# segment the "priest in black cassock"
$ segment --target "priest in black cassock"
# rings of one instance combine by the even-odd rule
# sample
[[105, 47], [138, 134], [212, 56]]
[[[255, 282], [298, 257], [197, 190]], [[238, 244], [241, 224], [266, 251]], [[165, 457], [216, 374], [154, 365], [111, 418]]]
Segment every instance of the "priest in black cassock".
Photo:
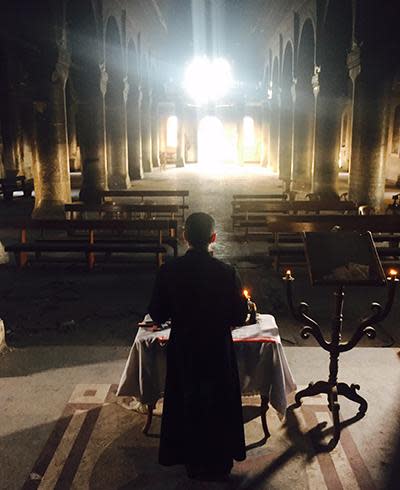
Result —
[[214, 218], [204, 213], [193, 213], [186, 219], [184, 235], [190, 247], [185, 255], [164, 265], [157, 276], [149, 309], [149, 313], [155, 322], [160, 324], [171, 318], [171, 332], [167, 350], [167, 370], [159, 455], [159, 462], [164, 465], [185, 464], [190, 477], [213, 479], [228, 475], [233, 465], [233, 459], [240, 461], [246, 459], [240, 388], [237, 365], [231, 333], [231, 327], [243, 325], [247, 314], [247, 303], [242, 293], [240, 282], [233, 268], [211, 256], [209, 246], [216, 238]]

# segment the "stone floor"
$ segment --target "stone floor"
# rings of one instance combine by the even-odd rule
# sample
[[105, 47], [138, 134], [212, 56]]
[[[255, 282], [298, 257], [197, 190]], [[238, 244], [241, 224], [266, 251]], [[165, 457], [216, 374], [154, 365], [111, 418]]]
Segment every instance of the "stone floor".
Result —
[[[235, 465], [231, 483], [221, 484], [189, 482], [181, 468], [164, 469], [157, 465], [159, 418], [155, 420], [151, 438], [140, 434], [144, 416], [127, 410], [115, 398], [114, 391], [136, 331], [135, 324], [145, 313], [156, 270], [143, 263], [131, 264], [99, 265], [88, 275], [83, 262], [39, 263], [19, 272], [0, 252], [0, 316], [4, 321], [9, 348], [0, 354], [0, 412], [3, 416], [0, 426], [0, 489], [37, 488], [116, 489], [277, 488], [344, 489], [385, 488], [385, 476], [391, 461], [397, 434], [400, 361], [397, 348], [400, 344], [400, 297], [397, 297], [393, 310], [384, 324], [378, 326], [376, 340], [362, 340], [360, 348], [341, 356], [340, 379], [361, 384], [361, 393], [370, 402], [366, 417], [344, 429], [341, 443], [334, 452], [317, 454], [311, 439], [312, 427], [327, 420], [328, 414], [323, 399], [309, 399], [303, 408], [289, 411], [287, 422], [282, 424], [272, 409], [268, 415], [272, 435], [266, 445], [256, 445], [262, 436], [257, 410], [258, 400], [245, 399], [246, 438], [249, 448], [247, 461]], [[272, 271], [263, 243], [242, 244], [232, 239], [230, 228], [230, 196], [236, 192], [276, 192], [282, 190], [276, 177], [259, 168], [227, 167], [205, 171], [194, 165], [181, 169], [157, 170], [135, 185], [141, 188], [173, 188], [190, 190], [190, 212], [198, 210], [211, 212], [217, 220], [218, 234], [215, 255], [236, 265], [244, 285], [250, 288], [260, 311], [275, 314], [290, 365], [299, 386], [327, 376], [328, 357], [312, 339], [301, 339], [298, 326], [289, 315], [281, 275]], [[294, 268], [296, 297], [308, 301], [324, 332], [328, 335], [333, 305], [332, 289], [311, 288], [305, 268]], [[346, 293], [344, 338], [350, 335], [358, 319], [368, 312], [371, 300], [385, 301], [385, 288], [351, 288]], [[8, 207], [0, 202], [0, 214], [28, 214], [32, 204], [21, 200]], [[343, 419], [354, 416], [355, 405], [344, 400], [341, 411]], [[17, 239], [12, 233], [2, 233], [0, 240], [4, 244]], [[388, 188], [387, 197], [395, 191]]]

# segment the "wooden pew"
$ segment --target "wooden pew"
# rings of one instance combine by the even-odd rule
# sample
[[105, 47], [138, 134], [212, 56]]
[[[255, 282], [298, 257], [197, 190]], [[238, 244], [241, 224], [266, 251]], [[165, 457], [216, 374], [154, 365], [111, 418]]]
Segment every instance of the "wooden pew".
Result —
[[322, 213], [357, 213], [357, 206], [354, 202], [348, 201], [322, 201], [318, 200], [312, 201], [276, 201], [268, 200], [252, 201], [244, 200], [237, 203], [232, 202], [234, 212], [232, 216], [233, 226], [234, 232], [236, 228], [245, 229], [245, 236], [249, 239], [249, 228], [264, 228], [267, 219], [275, 215], [296, 215], [300, 213], [311, 213], [318, 216]]
[[[139, 198], [141, 203], [145, 203], [146, 198], [177, 198], [182, 202], [178, 205], [181, 210], [181, 214], [176, 217], [185, 219], [185, 212], [189, 207], [185, 199], [189, 197], [189, 190], [148, 190], [128, 189], [126, 190], [112, 190], [104, 191], [100, 194], [104, 202], [107, 202], [108, 199], [121, 198]], [[118, 202], [115, 204], [119, 204]]]
[[[328, 231], [337, 226], [346, 231], [370, 231], [377, 246], [378, 254], [383, 261], [398, 262], [400, 259], [400, 216], [386, 215], [299, 215], [295, 216], [289, 216], [269, 217], [267, 225], [269, 232], [273, 234], [273, 242], [269, 249], [269, 253], [274, 259], [274, 266], [277, 271], [283, 259], [287, 259], [288, 263], [298, 260], [304, 262], [305, 257], [301, 234], [305, 232], [322, 231]], [[281, 240], [282, 234], [285, 240]]]
[[18, 191], [23, 192], [23, 197], [31, 197], [32, 193], [34, 189], [32, 179], [26, 179], [25, 176], [14, 176], [0, 179], [0, 193], [3, 194], [4, 201], [12, 201], [14, 192]]
[[100, 219], [104, 218], [113, 219], [145, 219], [164, 218], [175, 219], [180, 213], [180, 206], [175, 204], [124, 204], [104, 203], [100, 205], [88, 205], [82, 202], [74, 202], [65, 205], [64, 208], [67, 219], [90, 219], [93, 215]]
[[[20, 230], [21, 237], [20, 242], [5, 246], [5, 251], [14, 253], [17, 264], [21, 267], [25, 266], [28, 260], [28, 253], [34, 253], [38, 259], [43, 252], [53, 253], [68, 252], [80, 252], [85, 253], [90, 270], [95, 266], [95, 253], [102, 253], [109, 257], [112, 253], [156, 254], [158, 267], [163, 263], [166, 252], [165, 245], [169, 245], [173, 248], [175, 257], [177, 253], [177, 220], [31, 220], [17, 223], [0, 223], [1, 227], [9, 227]], [[38, 230], [42, 233], [40, 239], [34, 238], [28, 241], [28, 231]], [[58, 236], [49, 239], [44, 238], [44, 232], [58, 232]], [[153, 235], [135, 236], [131, 233], [150, 233]], [[81, 232], [81, 235], [76, 236], [75, 232]], [[170, 235], [173, 228], [174, 236]]]

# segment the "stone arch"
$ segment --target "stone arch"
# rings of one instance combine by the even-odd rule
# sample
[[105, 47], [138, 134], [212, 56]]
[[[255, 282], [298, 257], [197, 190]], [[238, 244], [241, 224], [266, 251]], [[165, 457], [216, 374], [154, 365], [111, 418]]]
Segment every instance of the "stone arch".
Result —
[[105, 56], [106, 69], [108, 77], [107, 90], [105, 98], [106, 112], [106, 140], [107, 156], [108, 186], [112, 189], [117, 189], [126, 188], [130, 185], [128, 173], [127, 148], [126, 127], [126, 110], [124, 97], [126, 88], [125, 84], [124, 73], [123, 53], [120, 33], [116, 19], [112, 15], [107, 20], [105, 43]]
[[301, 32], [297, 59], [296, 74], [296, 98], [294, 114], [294, 136], [293, 159], [293, 179], [296, 187], [309, 189], [312, 181], [313, 157], [314, 109], [314, 96], [312, 88], [312, 79], [314, 72], [315, 42], [315, 35], [312, 21], [309, 18], [303, 25]]
[[270, 153], [269, 164], [272, 171], [277, 172], [279, 167], [279, 131], [280, 109], [279, 79], [279, 64], [278, 57], [274, 57], [272, 65], [271, 84], [271, 98], [270, 137]]
[[351, 0], [338, 0], [328, 3], [324, 21], [320, 30], [319, 42], [317, 46], [317, 64], [320, 65], [319, 82], [316, 111], [315, 154], [315, 170], [314, 183], [315, 191], [329, 195], [336, 193], [338, 170], [339, 172], [341, 124], [343, 111], [350, 98], [352, 92], [347, 63], [347, 56], [351, 47], [352, 31], [352, 11]]
[[129, 175], [131, 180], [140, 179], [143, 177], [141, 140], [141, 124], [140, 111], [141, 99], [138, 56], [136, 46], [131, 38], [128, 42], [127, 58], [128, 64], [128, 73], [129, 93], [127, 103], [127, 121], [128, 143], [128, 157]]
[[283, 53], [283, 59], [280, 85], [281, 89], [280, 121], [279, 170], [279, 178], [285, 181], [288, 190], [290, 186], [291, 175], [292, 153], [293, 116], [293, 100], [292, 95], [293, 73], [293, 60], [294, 56], [292, 43], [288, 40]]
[[80, 194], [80, 198], [85, 201], [99, 201], [99, 191], [106, 189], [106, 173], [104, 147], [104, 130], [103, 97], [100, 88], [100, 72], [99, 68], [100, 52], [98, 29], [93, 8], [91, 2], [82, 2], [78, 0], [70, 0], [67, 5], [66, 18], [67, 47], [71, 56], [71, 64], [66, 89], [66, 99], [68, 140], [70, 156], [70, 169], [82, 169], [82, 184]]

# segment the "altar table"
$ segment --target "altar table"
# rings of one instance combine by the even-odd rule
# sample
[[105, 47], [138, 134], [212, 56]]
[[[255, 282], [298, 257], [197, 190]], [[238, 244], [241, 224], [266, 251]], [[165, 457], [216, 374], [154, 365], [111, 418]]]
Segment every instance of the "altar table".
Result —
[[[272, 315], [260, 314], [257, 319], [257, 323], [233, 329], [232, 336], [236, 351], [242, 395], [254, 395], [259, 394], [261, 398], [261, 416], [265, 437], [269, 436], [265, 415], [268, 407], [269, 402], [283, 418], [288, 404], [287, 396], [296, 390], [296, 385], [287, 362], [275, 320]], [[132, 396], [140, 402], [148, 406], [148, 417], [143, 432], [147, 433], [150, 427], [152, 416], [152, 412], [156, 403], [163, 395], [166, 371], [166, 346], [170, 332], [169, 328], [155, 332], [145, 327], [140, 327], [138, 331], [128, 357], [117, 391], [117, 396]]]

